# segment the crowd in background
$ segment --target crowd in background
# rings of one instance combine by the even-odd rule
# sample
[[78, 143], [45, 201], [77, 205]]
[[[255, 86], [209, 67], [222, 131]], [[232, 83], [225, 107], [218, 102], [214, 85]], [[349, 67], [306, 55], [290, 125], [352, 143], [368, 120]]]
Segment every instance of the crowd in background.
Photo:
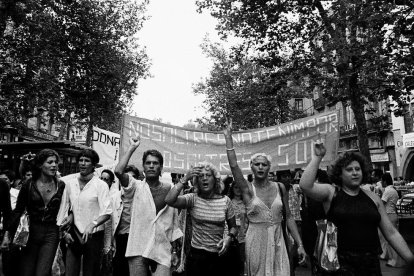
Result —
[[[171, 182], [162, 179], [163, 155], [155, 149], [146, 151], [142, 157], [143, 173], [135, 166], [127, 163], [140, 144], [139, 138], [131, 139], [128, 150], [115, 167], [98, 169], [99, 155], [92, 149], [83, 150], [77, 157], [78, 173], [61, 177], [58, 172], [59, 155], [53, 150], [45, 149], [35, 155], [29, 154], [23, 156], [19, 173], [22, 179], [17, 179], [12, 171], [0, 171], [0, 185], [2, 229], [2, 266], [4, 275], [81, 275], [116, 275], [294, 275], [297, 266], [310, 266], [313, 275], [381, 275], [379, 259], [386, 259], [389, 266], [400, 267], [413, 260], [413, 255], [398, 230], [397, 201], [399, 197], [390, 174], [379, 170], [367, 171], [364, 158], [358, 153], [341, 154], [328, 172], [318, 168], [326, 151], [323, 144], [316, 144], [311, 162], [304, 170], [271, 172], [271, 157], [263, 153], [254, 154], [250, 160], [251, 174], [246, 178], [238, 165], [232, 138], [231, 124], [225, 130], [226, 150], [232, 174], [224, 177], [210, 162], [201, 162], [192, 167], [184, 174], [171, 174]], [[318, 230], [315, 222], [322, 219], [332, 220], [338, 228], [338, 256], [340, 267], [336, 272], [326, 273], [314, 255]], [[27, 212], [30, 218], [29, 239], [23, 247], [15, 246], [13, 240], [22, 215]], [[397, 185], [404, 184], [401, 178]]]

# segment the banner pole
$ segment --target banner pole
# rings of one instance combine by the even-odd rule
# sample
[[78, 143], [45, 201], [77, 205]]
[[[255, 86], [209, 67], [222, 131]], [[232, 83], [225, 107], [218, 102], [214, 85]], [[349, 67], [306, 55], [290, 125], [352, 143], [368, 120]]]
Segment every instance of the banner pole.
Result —
[[118, 163], [121, 158], [122, 158], [124, 153], [123, 148], [123, 141], [124, 129], [125, 119], [126, 113], [124, 112], [122, 116], [122, 121], [121, 126], [120, 137], [119, 154], [119, 156]]

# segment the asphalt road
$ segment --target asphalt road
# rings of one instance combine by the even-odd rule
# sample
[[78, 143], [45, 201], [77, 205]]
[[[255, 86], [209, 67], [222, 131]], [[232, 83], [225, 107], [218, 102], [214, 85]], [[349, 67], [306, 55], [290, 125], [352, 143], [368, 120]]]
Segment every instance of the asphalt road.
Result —
[[[399, 276], [402, 274], [403, 270], [402, 268], [395, 268], [389, 267], [384, 264], [386, 263], [385, 261], [381, 261], [381, 266], [382, 276]], [[310, 269], [308, 268], [303, 268], [301, 267], [296, 269], [295, 276], [307, 276], [311, 275]]]

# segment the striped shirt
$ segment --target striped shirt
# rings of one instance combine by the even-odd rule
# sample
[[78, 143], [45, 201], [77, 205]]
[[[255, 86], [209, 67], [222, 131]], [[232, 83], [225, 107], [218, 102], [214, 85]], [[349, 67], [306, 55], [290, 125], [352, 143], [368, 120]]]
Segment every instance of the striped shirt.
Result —
[[192, 247], [205, 250], [211, 252], [219, 252], [217, 245], [223, 237], [224, 229], [226, 221], [232, 218], [235, 214], [230, 199], [226, 196], [221, 198], [207, 199], [203, 199], [194, 193], [184, 195], [187, 207], [190, 213], [192, 221], [192, 238], [191, 243]]

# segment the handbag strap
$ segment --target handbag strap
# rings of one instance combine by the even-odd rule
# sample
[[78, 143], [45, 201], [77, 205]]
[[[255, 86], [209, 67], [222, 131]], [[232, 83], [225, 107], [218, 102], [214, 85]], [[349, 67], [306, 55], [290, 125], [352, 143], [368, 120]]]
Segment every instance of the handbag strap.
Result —
[[285, 206], [283, 198], [284, 198], [283, 190], [282, 189], [281, 184], [282, 183], [278, 182], [277, 183], [279, 190], [281, 198], [282, 204], [282, 219], [283, 217], [282, 223], [283, 221], [286, 225], [286, 206]]

